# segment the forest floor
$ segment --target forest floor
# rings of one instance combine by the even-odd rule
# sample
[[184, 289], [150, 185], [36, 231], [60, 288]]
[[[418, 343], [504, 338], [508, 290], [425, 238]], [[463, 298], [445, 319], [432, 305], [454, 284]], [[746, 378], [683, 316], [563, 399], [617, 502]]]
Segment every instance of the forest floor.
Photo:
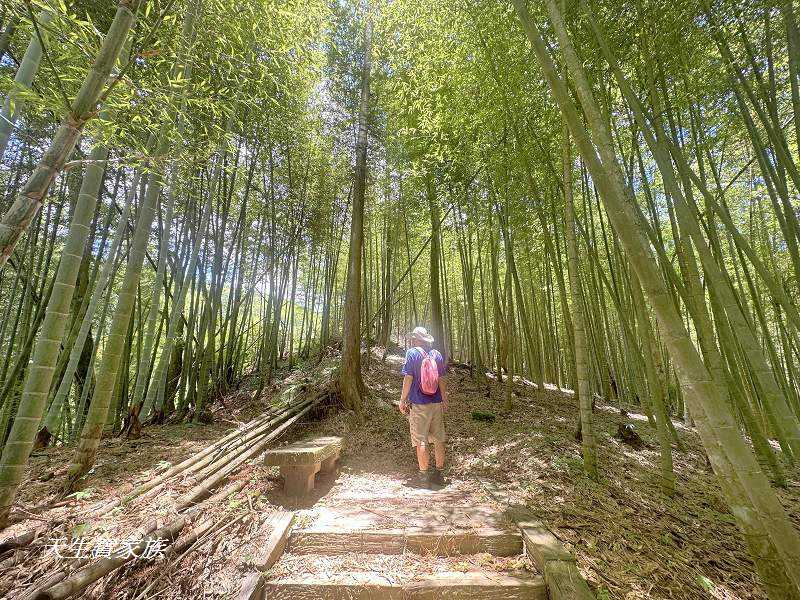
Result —
[[[494, 482], [545, 524], [577, 558], [578, 566], [599, 598], [763, 598], [742, 539], [720, 496], [695, 432], [676, 421], [676, 428], [687, 450], [674, 452], [678, 494], [666, 500], [659, 491], [657, 440], [641, 414], [620, 415], [615, 407], [598, 404], [595, 419], [601, 480], [595, 484], [583, 477], [580, 445], [574, 441], [576, 406], [571, 392], [550, 388], [540, 393], [532, 383], [516, 382], [513, 412], [500, 417], [504, 388], [489, 379], [477, 383], [465, 369], [455, 368], [450, 378], [451, 404], [445, 420], [448, 433], [448, 491], [482, 504], [491, 503], [480, 481]], [[244, 488], [222, 501], [203, 504], [203, 516], [216, 522], [212, 532], [181, 553], [150, 561], [137, 561], [94, 584], [82, 598], [228, 598], [235, 595], [255, 553], [270, 533], [269, 516], [285, 506], [300, 510], [301, 521], [323, 505], [357, 501], [360, 491], [380, 492], [388, 502], [404, 493], [404, 483], [416, 468], [408, 440], [407, 421], [392, 404], [399, 397], [401, 357], [390, 355], [384, 364], [375, 358], [364, 374], [369, 396], [363, 425], [344, 412], [335, 412], [291, 429], [285, 437], [288, 441], [312, 434], [344, 435], [347, 440], [338, 477], [320, 482], [314, 496], [303, 506], [289, 505], [276, 469], [254, 460], [233, 476], [226, 486], [238, 484]], [[201, 449], [266, 409], [270, 397], [252, 401], [248, 392], [238, 392], [216, 407], [214, 425], [170, 425], [147, 427], [140, 439], [107, 439], [82, 492], [0, 533], [0, 542], [40, 524], [44, 531], [35, 543], [15, 553], [13, 562], [0, 555], [0, 596], [17, 599], [65, 563], [56, 553], [58, 542], [62, 556], [77, 551], [65, 539], [123, 539], [175, 517], [174, 501], [194, 483], [177, 479], [158, 494], [109, 513], [86, 518], [87, 508], [121, 495]], [[31, 508], [55, 497], [71, 453], [60, 447], [34, 453], [19, 502]], [[780, 495], [796, 526], [800, 528], [800, 479], [796, 471]], [[637, 451], [614, 438], [619, 422], [633, 422], [647, 446]], [[334, 566], [283, 562], [274, 569], [330, 570]], [[440, 569], [442, 559], [413, 558], [413, 569]], [[498, 413], [495, 423], [472, 420], [473, 409]], [[387, 571], [407, 569], [409, 559], [379, 566]], [[487, 568], [507, 568], [507, 560]]]

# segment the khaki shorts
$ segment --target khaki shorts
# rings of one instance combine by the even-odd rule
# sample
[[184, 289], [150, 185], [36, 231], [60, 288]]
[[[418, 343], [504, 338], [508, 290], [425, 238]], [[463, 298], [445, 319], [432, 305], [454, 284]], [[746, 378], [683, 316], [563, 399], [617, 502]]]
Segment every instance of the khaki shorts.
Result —
[[444, 442], [446, 437], [445, 433], [443, 417], [442, 403], [432, 403], [428, 404], [412, 404], [409, 417], [411, 441], [413, 447], [424, 446], [431, 442]]

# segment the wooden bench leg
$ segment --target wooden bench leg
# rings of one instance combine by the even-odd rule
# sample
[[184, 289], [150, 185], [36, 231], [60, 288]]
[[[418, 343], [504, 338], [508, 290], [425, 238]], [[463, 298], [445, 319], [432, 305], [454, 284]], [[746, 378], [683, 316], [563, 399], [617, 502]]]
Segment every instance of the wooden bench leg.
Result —
[[336, 468], [336, 464], [339, 458], [339, 454], [338, 452], [333, 455], [329, 457], [321, 462], [320, 471], [323, 473], [332, 473]]
[[286, 494], [290, 496], [300, 497], [308, 495], [314, 489], [315, 475], [320, 468], [319, 464], [313, 465], [291, 466], [282, 466], [280, 470], [285, 481], [284, 488]]

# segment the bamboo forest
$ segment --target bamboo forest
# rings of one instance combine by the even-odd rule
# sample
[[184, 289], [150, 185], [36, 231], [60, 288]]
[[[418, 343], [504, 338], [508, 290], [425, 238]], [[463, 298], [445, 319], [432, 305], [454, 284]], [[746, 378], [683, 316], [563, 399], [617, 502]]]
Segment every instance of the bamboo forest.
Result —
[[10, 599], [473, 600], [800, 599], [800, 9], [793, 0], [0, 0], [0, 597]]

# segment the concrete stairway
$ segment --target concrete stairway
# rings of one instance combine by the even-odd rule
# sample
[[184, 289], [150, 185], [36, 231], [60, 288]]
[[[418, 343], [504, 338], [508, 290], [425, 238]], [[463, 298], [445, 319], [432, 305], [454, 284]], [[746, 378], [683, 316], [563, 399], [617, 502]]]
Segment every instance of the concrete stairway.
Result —
[[[392, 506], [375, 509], [330, 507], [322, 509], [310, 523], [297, 523], [290, 533], [286, 552], [264, 584], [265, 597], [269, 599], [377, 600], [412, 599], [429, 600], [444, 599], [502, 600], [547, 599], [547, 591], [543, 578], [532, 570], [518, 568], [529, 564], [523, 554], [522, 537], [513, 523], [504, 522], [495, 509], [487, 506], [427, 507]], [[503, 569], [507, 562], [511, 569]]]

